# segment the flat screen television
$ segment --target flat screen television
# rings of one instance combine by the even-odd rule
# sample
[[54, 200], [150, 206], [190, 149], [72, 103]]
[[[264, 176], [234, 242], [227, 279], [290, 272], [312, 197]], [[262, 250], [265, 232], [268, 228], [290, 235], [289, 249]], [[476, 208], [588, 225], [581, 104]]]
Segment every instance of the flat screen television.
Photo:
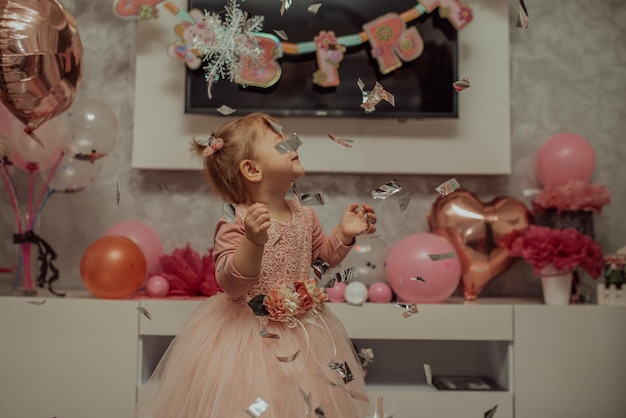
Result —
[[[220, 115], [216, 108], [225, 105], [237, 110], [239, 114], [257, 111], [263, 111], [279, 117], [292, 116], [368, 117], [381, 118], [458, 118], [457, 94], [452, 85], [457, 79], [458, 48], [456, 28], [435, 9], [406, 22], [406, 28], [411, 31], [415, 28], [423, 41], [423, 50], [417, 58], [401, 62], [401, 66], [383, 74], [369, 41], [346, 47], [337, 70], [338, 81], [336, 85], [324, 87], [313, 82], [313, 75], [319, 68], [316, 51], [292, 54], [285, 53], [278, 59], [282, 72], [279, 79], [271, 87], [243, 86], [222, 79], [212, 85], [212, 99], [208, 97], [204, 71], [201, 67], [195, 70], [186, 69], [185, 113]], [[336, 37], [343, 39], [364, 31], [363, 25], [391, 13], [400, 14], [417, 6], [416, 0], [324, 0], [316, 13], [309, 11], [310, 2], [296, 1], [280, 16], [280, 1], [257, 1], [238, 2], [240, 8], [249, 14], [264, 16], [263, 32], [276, 36], [276, 31], [284, 31], [287, 41], [276, 37], [280, 41], [299, 45], [308, 42], [309, 46], [320, 31], [333, 31]], [[371, 91], [377, 81], [394, 96], [395, 106], [381, 100], [373, 112], [366, 112], [361, 106], [363, 95], [357, 83], [358, 78], [365, 84], [364, 91]], [[190, 0], [188, 8], [224, 13], [225, 0]], [[384, 27], [377, 32], [384, 39]]]

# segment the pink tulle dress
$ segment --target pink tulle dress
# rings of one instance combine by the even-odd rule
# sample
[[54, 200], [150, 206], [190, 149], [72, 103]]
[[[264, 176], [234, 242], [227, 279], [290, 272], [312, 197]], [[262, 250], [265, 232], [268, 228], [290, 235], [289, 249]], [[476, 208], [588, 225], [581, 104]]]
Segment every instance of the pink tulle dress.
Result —
[[[294, 201], [288, 201], [292, 214], [291, 222], [271, 221], [260, 274], [256, 277], [242, 277], [232, 263], [232, 256], [237, 244], [244, 234], [243, 220], [248, 207], [237, 205], [235, 223], [223, 219], [217, 224], [214, 250], [218, 281], [225, 291], [202, 302], [192, 314], [170, 346], [141, 393], [133, 417], [144, 418], [234, 418], [239, 417], [282, 418], [315, 417], [340, 418], [365, 418], [371, 412], [358, 358], [343, 325], [323, 303], [326, 295], [317, 289], [311, 271], [312, 262], [320, 258], [332, 266], [338, 264], [351, 248], [343, 245], [334, 232], [326, 237], [313, 210]], [[263, 315], [256, 314], [247, 302], [267, 294], [270, 300]], [[294, 303], [293, 293], [300, 294], [299, 303]]]

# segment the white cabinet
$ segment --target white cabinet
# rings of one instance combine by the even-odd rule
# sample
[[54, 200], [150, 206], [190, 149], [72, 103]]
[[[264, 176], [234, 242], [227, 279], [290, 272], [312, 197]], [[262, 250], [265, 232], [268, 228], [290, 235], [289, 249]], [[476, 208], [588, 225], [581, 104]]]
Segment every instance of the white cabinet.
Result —
[[626, 416], [626, 398], [623, 393], [626, 386], [626, 366], [624, 362], [626, 351], [626, 308], [607, 306], [515, 306], [515, 370], [516, 418], [558, 417], [579, 418], [599, 417], [606, 418], [617, 418]]
[[137, 302], [127, 301], [108, 301], [92, 299], [26, 298], [0, 297], [0, 416], [10, 418], [120, 418], [128, 417], [136, 398], [136, 385], [138, 341], [137, 337], [138, 319]]
[[[485, 411], [497, 405], [496, 418], [621, 417], [626, 409], [622, 394], [626, 381], [626, 368], [621, 361], [626, 349], [626, 308], [606, 306], [548, 306], [528, 300], [483, 299], [469, 306], [456, 299], [444, 304], [420, 305], [418, 314], [404, 318], [402, 309], [392, 304], [367, 304], [363, 306], [328, 304], [341, 320], [358, 348], [373, 348], [375, 362], [368, 365], [366, 381], [371, 399], [383, 396], [385, 410], [398, 418], [431, 418], [482, 417]], [[15, 418], [129, 418], [141, 385], [147, 380], [171, 341], [201, 300], [154, 300], [116, 301], [87, 298], [47, 298], [44, 304], [29, 303], [44, 300], [35, 298], [0, 297], [0, 416]], [[477, 375], [489, 377], [501, 386], [501, 391], [441, 391], [427, 384], [423, 364], [431, 365], [433, 375]], [[141, 313], [137, 308], [145, 308], [151, 319]]]

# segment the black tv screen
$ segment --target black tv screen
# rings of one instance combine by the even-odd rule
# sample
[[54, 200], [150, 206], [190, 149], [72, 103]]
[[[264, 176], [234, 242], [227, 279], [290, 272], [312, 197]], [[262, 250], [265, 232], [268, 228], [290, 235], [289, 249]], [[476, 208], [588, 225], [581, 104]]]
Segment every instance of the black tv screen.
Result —
[[[208, 97], [204, 71], [201, 67], [195, 70], [186, 69], [186, 86], [185, 113], [220, 115], [216, 109], [225, 104], [241, 113], [263, 111], [279, 117], [290, 116], [370, 117], [387, 118], [456, 118], [458, 114], [456, 93], [452, 85], [457, 79], [457, 29], [435, 9], [406, 22], [406, 29], [412, 33], [414, 27], [423, 41], [423, 50], [415, 59], [399, 60], [400, 67], [383, 72], [377, 58], [373, 56], [373, 48], [368, 41], [346, 48], [337, 70], [338, 80], [332, 86], [322, 86], [313, 82], [313, 74], [319, 70], [318, 59], [315, 51], [293, 54], [285, 53], [278, 59], [282, 72], [279, 79], [271, 87], [245, 86], [222, 79], [212, 85], [212, 99]], [[416, 0], [365, 1], [361, 0], [324, 0], [316, 13], [309, 11], [310, 2], [296, 1], [280, 16], [280, 1], [250, 1], [238, 2], [241, 9], [251, 15], [264, 16], [263, 32], [274, 36], [283, 43], [316, 45], [312, 41], [322, 31], [333, 31], [336, 37], [344, 39], [364, 31], [363, 25], [385, 17], [389, 13], [400, 14], [417, 6]], [[377, 104], [375, 110], [367, 113], [361, 106], [363, 95], [357, 83], [358, 78], [362, 80], [365, 92], [372, 90], [376, 82], [395, 97], [395, 106], [383, 101]], [[226, 0], [190, 0], [189, 9], [205, 10], [223, 14]], [[385, 26], [379, 26], [376, 32], [379, 39], [385, 39]], [[283, 31], [288, 40], [278, 39], [275, 30]]]

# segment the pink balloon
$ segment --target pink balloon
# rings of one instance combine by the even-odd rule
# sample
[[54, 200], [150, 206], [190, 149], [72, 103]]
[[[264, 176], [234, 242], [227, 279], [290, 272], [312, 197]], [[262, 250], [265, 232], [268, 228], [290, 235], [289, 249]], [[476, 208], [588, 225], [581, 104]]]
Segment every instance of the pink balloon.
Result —
[[550, 188], [566, 184], [571, 181], [578, 181], [589, 182], [593, 174], [596, 159], [594, 150], [586, 139], [580, 136], [570, 133], [560, 133], [549, 138], [540, 149], [537, 156], [536, 167], [537, 178], [545, 188]]
[[146, 283], [146, 291], [149, 296], [156, 297], [164, 297], [169, 294], [170, 286], [169, 281], [163, 277], [158, 275], [156, 275], [149, 278]]
[[343, 282], [338, 282], [340, 283], [335, 283], [333, 287], [326, 288], [326, 293], [328, 294], [330, 302], [340, 303], [341, 302], [345, 302], [345, 291], [347, 285]]
[[377, 303], [387, 303], [391, 301], [393, 297], [393, 293], [390, 287], [387, 283], [383, 282], [377, 282], [372, 284], [371, 284], [368, 290], [368, 298], [370, 302]]
[[155, 231], [147, 225], [138, 221], [125, 221], [115, 225], [105, 232], [104, 236], [109, 236], [114, 235], [129, 238], [139, 246], [143, 253], [147, 263], [147, 272], [148, 276], [158, 272], [160, 264], [159, 260], [163, 253], [163, 247], [161, 239]]
[[[461, 265], [453, 246], [441, 236], [430, 233], [418, 233], [405, 237], [392, 246], [388, 255], [385, 268], [388, 282], [400, 301], [408, 303], [437, 303], [445, 300], [452, 295], [460, 282], [461, 274]], [[453, 254], [453, 258], [445, 258], [437, 260], [432, 260], [430, 255]]]

